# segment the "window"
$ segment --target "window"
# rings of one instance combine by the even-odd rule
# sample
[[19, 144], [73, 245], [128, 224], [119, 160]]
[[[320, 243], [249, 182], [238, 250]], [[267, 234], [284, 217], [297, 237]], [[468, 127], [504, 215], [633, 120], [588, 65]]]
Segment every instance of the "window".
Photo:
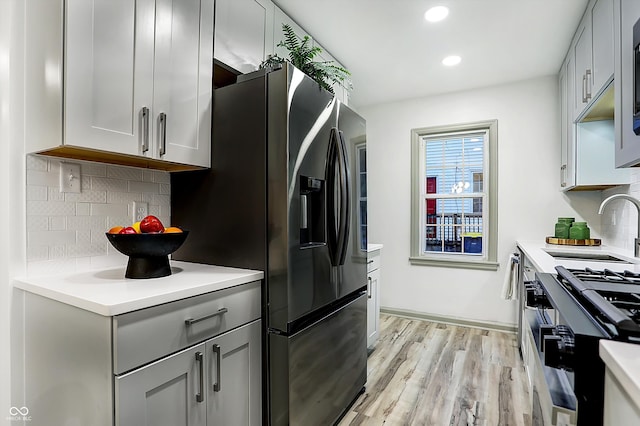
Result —
[[497, 120], [467, 124], [417, 129], [412, 129], [412, 216], [411, 263], [416, 264], [497, 270]]

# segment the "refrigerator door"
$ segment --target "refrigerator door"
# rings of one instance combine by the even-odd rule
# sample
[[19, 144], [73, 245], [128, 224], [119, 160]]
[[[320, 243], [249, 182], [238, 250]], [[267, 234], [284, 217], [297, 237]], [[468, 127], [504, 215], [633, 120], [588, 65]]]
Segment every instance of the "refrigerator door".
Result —
[[361, 293], [353, 300], [327, 316], [292, 336], [270, 334], [270, 368], [271, 422], [272, 426], [283, 425], [332, 425], [362, 391], [366, 381], [367, 354], [366, 349], [366, 293]]
[[284, 69], [268, 74], [268, 130], [267, 145], [268, 167], [267, 190], [269, 241], [268, 295], [269, 327], [289, 332], [294, 330], [293, 322], [337, 300], [339, 296], [337, 274], [330, 260], [327, 235], [327, 197], [335, 190], [328, 186], [326, 175], [330, 148], [337, 121], [337, 102], [331, 94], [319, 88], [317, 83], [292, 66], [286, 65]]

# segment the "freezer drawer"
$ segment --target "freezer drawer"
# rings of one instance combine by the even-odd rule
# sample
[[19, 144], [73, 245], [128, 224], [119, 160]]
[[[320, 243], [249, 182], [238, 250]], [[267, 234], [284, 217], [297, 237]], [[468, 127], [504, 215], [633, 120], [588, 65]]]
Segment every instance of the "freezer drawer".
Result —
[[364, 291], [360, 296], [306, 328], [291, 336], [270, 334], [270, 377], [271, 421], [272, 425], [332, 425], [342, 413], [358, 395], [365, 385], [367, 356], [366, 345], [366, 315], [367, 299]]

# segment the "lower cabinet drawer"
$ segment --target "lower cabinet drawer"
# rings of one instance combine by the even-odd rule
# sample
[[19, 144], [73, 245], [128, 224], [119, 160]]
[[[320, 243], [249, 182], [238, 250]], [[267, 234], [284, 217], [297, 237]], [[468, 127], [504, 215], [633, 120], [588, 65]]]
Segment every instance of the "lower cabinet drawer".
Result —
[[379, 251], [377, 252], [368, 253], [367, 258], [367, 272], [370, 272], [374, 270], [379, 269], [380, 265], [380, 256]]
[[153, 361], [259, 318], [261, 314], [261, 281], [254, 282], [128, 313], [114, 317], [113, 328], [114, 373], [118, 375], [147, 363]]

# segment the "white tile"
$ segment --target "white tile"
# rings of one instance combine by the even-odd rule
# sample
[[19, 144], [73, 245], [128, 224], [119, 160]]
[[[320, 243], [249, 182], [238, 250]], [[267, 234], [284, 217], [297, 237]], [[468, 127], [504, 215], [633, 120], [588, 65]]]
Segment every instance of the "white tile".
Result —
[[146, 169], [144, 170], [143, 171], [143, 176], [142, 180], [145, 182], [154, 182], [154, 172], [155, 171]]
[[89, 242], [93, 244], [97, 243], [101, 243], [108, 242], [108, 240], [105, 234], [108, 229], [94, 229], [90, 231], [90, 237]]
[[144, 202], [151, 203], [153, 199], [153, 193], [143, 193], [142, 196], [142, 201]]
[[57, 187], [49, 187], [48, 190], [48, 200], [51, 201], [65, 201], [65, 193], [61, 192], [60, 193], [59, 187], [55, 186]]
[[123, 180], [106, 178], [100, 177], [92, 177], [92, 181], [91, 188], [97, 191], [112, 191], [127, 192], [128, 188], [127, 181]]
[[85, 175], [81, 175], [81, 191], [86, 191], [91, 189], [91, 176]]
[[153, 203], [160, 206], [170, 206], [171, 202], [170, 197], [169, 195], [154, 194], [153, 199]]
[[36, 155], [27, 155], [26, 160], [26, 170], [47, 171], [48, 169], [48, 158]]
[[142, 201], [142, 194], [138, 193], [120, 192], [108, 192], [106, 202], [110, 204], [129, 204], [135, 201]]
[[106, 216], [103, 215], [99, 216], [75, 216], [67, 217], [67, 230], [82, 230], [101, 229], [108, 230], [107, 223], [108, 221]]
[[32, 246], [27, 248], [27, 261], [39, 261], [48, 260], [48, 246], [43, 245], [41, 246]]
[[26, 178], [27, 185], [35, 185], [53, 187], [57, 187], [59, 184], [59, 174], [45, 171], [27, 170], [27, 180]]
[[86, 162], [81, 163], [81, 174], [84, 175], [90, 176], [107, 177], [107, 165], [98, 163]]
[[45, 245], [49, 246], [63, 244], [73, 244], [76, 240], [76, 235], [75, 231], [39, 231], [27, 232], [27, 246], [30, 247], [38, 245]]
[[26, 200], [32, 200], [47, 201], [48, 187], [45, 186], [27, 185], [26, 190]]
[[127, 205], [121, 204], [95, 204], [91, 203], [91, 216], [127, 216]]
[[67, 257], [88, 257], [106, 255], [107, 253], [107, 245], [108, 243], [105, 239], [105, 242], [92, 244], [91, 243], [83, 244], [67, 245]]
[[50, 259], [62, 259], [66, 257], [66, 247], [63, 245], [55, 245], [57, 246], [53, 246], [49, 247], [49, 255]]
[[90, 204], [88, 203], [76, 203], [76, 215], [79, 216], [86, 216], [90, 215]]
[[169, 172], [159, 171], [154, 171], [154, 181], [158, 183], [162, 183], [166, 184], [170, 183], [170, 174]]
[[66, 230], [66, 223], [67, 217], [65, 216], [54, 216], [49, 218], [49, 230], [53, 231], [57, 231]]
[[135, 181], [129, 181], [128, 192], [151, 193], [159, 193], [159, 184], [155, 183]]
[[75, 214], [76, 207], [74, 203], [58, 202], [36, 201], [27, 201], [26, 208], [27, 216], [69, 216]]
[[129, 180], [141, 181], [143, 178], [143, 174], [142, 169], [130, 167], [118, 166], [113, 165], [109, 165], [107, 168], [107, 177], [112, 178], [118, 179]]
[[149, 205], [148, 213], [157, 217], [158, 217], [161, 215], [161, 211], [160, 206], [156, 205]]
[[127, 215], [128, 216], [109, 216], [107, 219], [107, 224], [106, 228], [107, 230], [113, 227], [118, 226], [124, 226], [122, 227], [130, 226], [132, 223], [131, 216]]
[[78, 193], [66, 193], [65, 196], [66, 201], [73, 202], [96, 203], [107, 203], [107, 191], [102, 191], [88, 190]]
[[26, 221], [26, 227], [27, 231], [44, 231], [49, 229], [49, 217], [45, 216], [27, 216]]
[[76, 239], [75, 244], [78, 245], [86, 245], [91, 243], [91, 230], [87, 229], [83, 229], [85, 230], [78, 230], [76, 233]]
[[159, 193], [161, 194], [165, 194], [170, 195], [171, 193], [171, 185], [169, 184], [160, 184]]

